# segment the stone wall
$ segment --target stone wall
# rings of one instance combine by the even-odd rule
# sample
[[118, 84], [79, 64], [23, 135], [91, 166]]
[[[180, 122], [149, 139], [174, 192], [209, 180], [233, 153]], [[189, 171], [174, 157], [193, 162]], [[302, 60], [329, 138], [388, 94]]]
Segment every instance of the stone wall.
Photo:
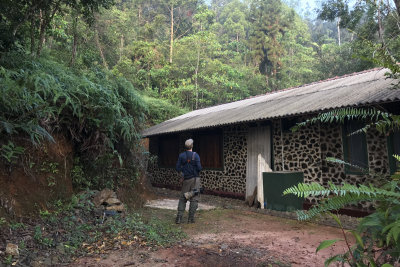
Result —
[[313, 181], [320, 182], [321, 174], [321, 152], [319, 131], [318, 127], [304, 127], [295, 132], [288, 131], [284, 132], [281, 131], [281, 120], [275, 120], [273, 124], [273, 144], [274, 166], [275, 171], [304, 171], [304, 181], [309, 182]]
[[[272, 124], [273, 142], [273, 170], [278, 171], [304, 171], [304, 182], [317, 182], [327, 186], [329, 180], [337, 185], [345, 181], [352, 184], [369, 183], [376, 183], [375, 179], [364, 175], [352, 175], [346, 174], [342, 165], [326, 162], [326, 157], [334, 157], [343, 160], [342, 131], [340, 125], [313, 125], [303, 128], [296, 132], [281, 131], [281, 120], [274, 120]], [[248, 124], [222, 127], [223, 137], [223, 168], [215, 170], [206, 169], [201, 172], [203, 185], [206, 189], [221, 192], [227, 192], [244, 195], [246, 183], [247, 142]], [[386, 137], [374, 130], [370, 130], [367, 134], [368, 160], [371, 173], [380, 173], [388, 176], [389, 170]], [[179, 174], [172, 168], [158, 168], [157, 161], [153, 160], [149, 165], [149, 178], [153, 184], [172, 185], [178, 186]], [[150, 143], [150, 152], [156, 155], [157, 147], [157, 137], [152, 137]], [[191, 133], [180, 133], [181, 152], [183, 150], [183, 141], [190, 137]], [[357, 208], [368, 208], [371, 204], [364, 203]], [[308, 203], [316, 203], [316, 198], [309, 198]]]
[[[371, 175], [358, 175], [346, 173], [343, 165], [326, 161], [326, 157], [331, 157], [344, 160], [342, 133], [341, 125], [323, 124], [311, 125], [294, 133], [281, 131], [280, 121], [274, 121], [274, 134], [273, 138], [274, 162], [275, 160], [274, 170], [279, 171], [304, 171], [304, 182], [317, 182], [326, 186], [329, 181], [339, 185], [344, 182], [356, 185], [359, 184], [376, 184], [379, 182]], [[386, 137], [373, 129], [366, 132], [369, 170], [371, 174], [376, 173], [385, 176], [389, 176], [389, 167]], [[362, 209], [369, 209], [372, 203], [360, 203], [357, 208]], [[312, 204], [316, 203], [317, 198], [309, 198], [306, 201]]]

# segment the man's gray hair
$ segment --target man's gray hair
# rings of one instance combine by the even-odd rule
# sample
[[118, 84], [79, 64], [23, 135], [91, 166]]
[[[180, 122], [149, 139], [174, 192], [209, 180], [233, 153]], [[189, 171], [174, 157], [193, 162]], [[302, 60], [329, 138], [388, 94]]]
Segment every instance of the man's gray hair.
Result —
[[188, 150], [193, 148], [193, 139], [189, 139], [185, 141], [185, 148], [188, 149]]

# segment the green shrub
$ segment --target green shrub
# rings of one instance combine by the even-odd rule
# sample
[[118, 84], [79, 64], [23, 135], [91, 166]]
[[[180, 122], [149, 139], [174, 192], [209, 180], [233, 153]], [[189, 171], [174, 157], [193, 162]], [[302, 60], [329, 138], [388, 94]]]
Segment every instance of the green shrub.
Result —
[[13, 142], [9, 141], [7, 145], [5, 144], [3, 144], [0, 148], [0, 156], [4, 159], [5, 159], [8, 164], [10, 164], [15, 163], [18, 159], [20, 155], [24, 153], [24, 148], [19, 146], [15, 146], [15, 145]]
[[[27, 55], [14, 52], [2, 55], [0, 59], [0, 139], [6, 141], [15, 136], [28, 135], [33, 143], [38, 144], [45, 139], [54, 142], [53, 133], [60, 133], [68, 138], [74, 145], [76, 156], [87, 162], [107, 160], [106, 166], [111, 166], [116, 161], [128, 160], [131, 149], [138, 145], [147, 109], [142, 98], [127, 80], [95, 67], [88, 70], [75, 71], [44, 56], [39, 59], [32, 59]], [[102, 183], [90, 181], [97, 173], [83, 174], [76, 164], [73, 173], [75, 181], [74, 185], [83, 188]], [[2, 157], [9, 161], [15, 160], [19, 151], [16, 146], [3, 145], [1, 152]], [[114, 172], [127, 172], [114, 167]], [[113, 177], [124, 175], [119, 173]], [[133, 167], [131, 171], [137, 171]]]
[[148, 111], [147, 115], [148, 123], [154, 125], [162, 122], [177, 116], [184, 114], [188, 110], [182, 109], [166, 100], [154, 98], [146, 96], [143, 98], [148, 107]]
[[35, 143], [44, 137], [53, 140], [50, 133], [56, 130], [60, 130], [65, 133], [69, 133], [74, 140], [84, 148], [94, 150], [90, 146], [96, 144], [97, 150], [100, 150], [102, 146], [111, 147], [116, 142], [121, 139], [129, 142], [139, 138], [140, 127], [144, 120], [144, 113], [146, 109], [140, 96], [128, 81], [95, 68], [85, 73], [76, 74], [70, 69], [50, 59], [42, 58], [37, 60], [19, 59], [27, 56], [13, 53], [2, 57], [0, 63], [0, 88], [1, 92], [0, 105], [0, 130], [1, 135], [24, 133], [28, 134]]

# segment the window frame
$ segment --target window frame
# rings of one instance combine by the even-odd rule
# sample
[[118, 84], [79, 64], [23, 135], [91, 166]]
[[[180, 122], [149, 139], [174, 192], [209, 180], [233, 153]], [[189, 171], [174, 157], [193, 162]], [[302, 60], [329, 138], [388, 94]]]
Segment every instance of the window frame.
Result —
[[[365, 161], [366, 167], [365, 166], [366, 171], [365, 172], [361, 170], [354, 170], [357, 168], [352, 168], [352, 167], [346, 164], [345, 163], [344, 170], [345, 174], [354, 175], [364, 175], [369, 173], [369, 166], [368, 151], [368, 147], [366, 134], [367, 133], [363, 132], [352, 136], [359, 136], [361, 139], [362, 145], [365, 146], [365, 153], [363, 156], [363, 160]], [[347, 120], [342, 125], [342, 133], [343, 149], [344, 161], [350, 164], [357, 165], [350, 162], [349, 158], [349, 139], [350, 137], [347, 129], [348, 127], [348, 123], [351, 123], [355, 121]]]

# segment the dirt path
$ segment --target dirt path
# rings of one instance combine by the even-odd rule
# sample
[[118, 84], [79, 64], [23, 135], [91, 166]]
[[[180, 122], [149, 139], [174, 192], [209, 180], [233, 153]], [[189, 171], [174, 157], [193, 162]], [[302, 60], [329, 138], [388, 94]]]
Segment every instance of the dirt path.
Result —
[[[214, 266], [323, 266], [324, 260], [334, 254], [345, 251], [345, 242], [340, 242], [331, 248], [322, 251], [316, 254], [315, 249], [321, 241], [329, 239], [342, 239], [343, 237], [340, 229], [282, 218], [241, 210], [219, 208], [214, 210], [206, 211], [200, 211], [196, 224], [184, 224], [180, 226], [188, 234], [188, 239], [172, 247], [159, 249], [154, 251], [143, 248], [132, 248], [114, 251], [109, 254], [97, 257], [81, 258], [70, 266]], [[172, 224], [176, 211], [147, 208], [142, 211], [144, 216], [170, 220]]]

